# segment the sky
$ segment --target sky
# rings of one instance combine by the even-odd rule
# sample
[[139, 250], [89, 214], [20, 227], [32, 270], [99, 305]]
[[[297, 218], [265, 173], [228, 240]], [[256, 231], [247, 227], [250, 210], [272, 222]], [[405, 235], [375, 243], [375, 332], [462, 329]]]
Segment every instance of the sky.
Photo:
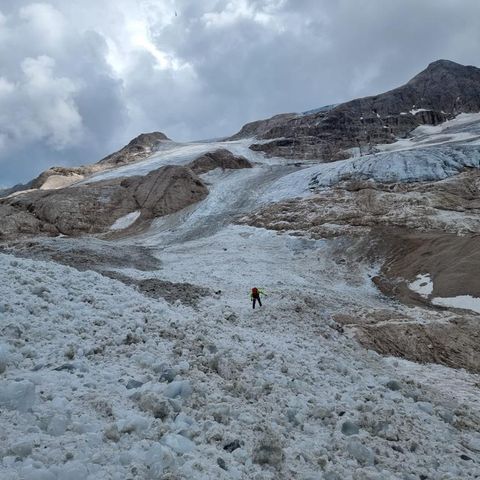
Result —
[[385, 91], [403, 84], [433, 61], [442, 58], [480, 67], [479, 0], [245, 0], [43, 0], [0, 0], [0, 187], [27, 181], [50, 166], [93, 163], [123, 146], [142, 132], [161, 131], [174, 140], [185, 141], [226, 136], [237, 132], [243, 124], [279, 113], [303, 111]]

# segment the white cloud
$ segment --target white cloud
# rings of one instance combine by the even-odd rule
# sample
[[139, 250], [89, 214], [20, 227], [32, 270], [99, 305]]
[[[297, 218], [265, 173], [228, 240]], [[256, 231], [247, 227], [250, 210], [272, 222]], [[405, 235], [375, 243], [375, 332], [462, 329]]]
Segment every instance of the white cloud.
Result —
[[21, 21], [25, 22], [25, 27], [29, 29], [30, 35], [41, 39], [42, 43], [52, 49], [62, 48], [61, 42], [65, 36], [68, 27], [66, 19], [61, 12], [48, 3], [33, 3], [20, 9], [18, 15]]
[[55, 76], [55, 62], [52, 58], [45, 56], [35, 58], [27, 58], [22, 63], [23, 76], [15, 83], [10, 82], [4, 78], [0, 79], [0, 109], [3, 113], [0, 117], [0, 131], [4, 132], [3, 143], [5, 149], [7, 137], [12, 143], [28, 142], [45, 140], [52, 148], [59, 149], [78, 144], [82, 136], [82, 120], [75, 103], [75, 96], [79, 89], [69, 78]]

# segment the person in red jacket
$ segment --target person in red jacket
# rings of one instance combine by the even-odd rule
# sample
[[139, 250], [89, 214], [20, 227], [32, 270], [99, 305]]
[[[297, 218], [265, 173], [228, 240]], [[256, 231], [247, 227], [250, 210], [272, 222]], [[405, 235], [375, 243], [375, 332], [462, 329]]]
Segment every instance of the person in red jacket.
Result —
[[260, 295], [262, 295], [266, 296], [266, 295], [263, 290], [256, 287], [251, 288], [251, 293], [250, 297], [252, 301], [252, 306], [254, 310], [255, 308], [255, 307], [257, 300], [260, 307], [262, 306]]

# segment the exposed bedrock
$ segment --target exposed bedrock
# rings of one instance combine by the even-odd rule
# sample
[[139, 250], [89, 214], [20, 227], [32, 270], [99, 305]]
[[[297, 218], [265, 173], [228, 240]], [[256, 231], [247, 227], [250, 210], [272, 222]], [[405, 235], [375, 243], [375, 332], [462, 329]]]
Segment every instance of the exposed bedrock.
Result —
[[30, 191], [0, 201], [0, 211], [4, 220], [0, 226], [0, 239], [13, 238], [20, 234], [55, 234], [76, 235], [106, 232], [116, 220], [132, 212], [140, 211], [139, 221], [150, 220], [156, 217], [172, 213], [203, 199], [208, 195], [208, 189], [199, 177], [188, 168], [180, 166], [165, 166], [146, 175], [104, 181], [54, 190], [40, 190]]
[[265, 142], [254, 143], [250, 148], [272, 155], [294, 158], [317, 159], [332, 161], [346, 158], [350, 155], [346, 150], [356, 147], [364, 154], [375, 150], [375, 145], [394, 142], [398, 137], [404, 137], [417, 126], [426, 124], [435, 125], [452, 118], [460, 113], [480, 112], [480, 69], [472, 66], [465, 66], [446, 60], [440, 60], [433, 63], [403, 86], [382, 94], [358, 99], [312, 113], [278, 115], [269, 119], [250, 123], [244, 126], [232, 139], [254, 137]]
[[252, 164], [243, 156], [236, 156], [226, 149], [217, 149], [217, 150], [203, 154], [190, 163], [188, 167], [198, 175], [202, 174], [217, 168], [226, 169], [234, 169], [251, 168]]

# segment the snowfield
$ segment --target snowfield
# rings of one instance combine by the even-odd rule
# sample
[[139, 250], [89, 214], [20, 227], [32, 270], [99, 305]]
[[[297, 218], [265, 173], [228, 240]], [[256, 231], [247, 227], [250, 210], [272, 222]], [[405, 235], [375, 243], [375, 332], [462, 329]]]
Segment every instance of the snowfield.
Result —
[[[81, 272], [57, 264], [0, 255], [0, 265], [8, 281], [2, 288], [2, 332], [7, 345], [2, 346], [4, 371], [0, 382], [2, 479], [89, 479], [166, 478], [169, 471], [184, 479], [278, 479], [358, 479], [412, 479], [422, 475], [445, 479], [475, 478], [478, 473], [478, 430], [477, 377], [437, 366], [424, 367], [424, 377], [420, 379], [409, 362], [385, 359], [365, 349], [338, 332], [330, 318], [332, 312], [388, 307], [368, 281], [368, 273], [336, 265], [329, 254], [330, 245], [246, 227], [231, 227], [211, 237], [164, 249], [162, 277], [173, 281], [192, 280], [217, 292], [205, 298], [196, 309], [145, 297], [132, 288], [93, 272]], [[254, 279], [268, 288], [263, 308], [252, 312], [247, 289]], [[458, 387], [451, 395], [445, 396], [444, 382], [456, 382]], [[439, 380], [429, 378], [429, 368], [442, 372]], [[143, 277], [153, 272], [135, 272]], [[391, 303], [392, 312], [401, 307]], [[263, 245], [255, 252], [253, 245]]]
[[[478, 400], [480, 376], [436, 365], [422, 365], [379, 355], [363, 348], [333, 317], [340, 314], [354, 318], [378, 312], [385, 318], [412, 318], [421, 323], [448, 319], [450, 313], [403, 305], [380, 294], [370, 278], [378, 272], [355, 257], [355, 239], [343, 238], [315, 240], [231, 223], [263, 202], [307, 194], [313, 176], [319, 185], [330, 185], [348, 175], [378, 175], [383, 179], [444, 178], [469, 165], [478, 167], [480, 148], [464, 144], [421, 148], [411, 152], [393, 152], [304, 169], [249, 151], [247, 141], [171, 146], [142, 162], [97, 175], [93, 180], [143, 174], [168, 163], [187, 163], [201, 153], [222, 146], [255, 162], [255, 168], [232, 171], [212, 171], [202, 177], [211, 190], [207, 199], [178, 213], [155, 220], [148, 232], [114, 241], [93, 239], [88, 246], [106, 259], [101, 264], [83, 272], [56, 262], [18, 257], [0, 252], [1, 287], [0, 310], [0, 480], [213, 480], [462, 480], [480, 478], [480, 408]], [[183, 293], [187, 282], [203, 292], [198, 302], [181, 296], [168, 304], [161, 291], [148, 295], [121, 278], [137, 281], [168, 282]], [[134, 248], [147, 249], [160, 263], [155, 270], [108, 266], [108, 249], [130, 256]], [[248, 292], [254, 285], [266, 289], [262, 307], [252, 310]], [[423, 274], [410, 287], [427, 296], [431, 290], [429, 275]], [[48, 240], [64, 256], [70, 251], [64, 237]], [[119, 220], [114, 228], [123, 229], [136, 220], [132, 214]]]

